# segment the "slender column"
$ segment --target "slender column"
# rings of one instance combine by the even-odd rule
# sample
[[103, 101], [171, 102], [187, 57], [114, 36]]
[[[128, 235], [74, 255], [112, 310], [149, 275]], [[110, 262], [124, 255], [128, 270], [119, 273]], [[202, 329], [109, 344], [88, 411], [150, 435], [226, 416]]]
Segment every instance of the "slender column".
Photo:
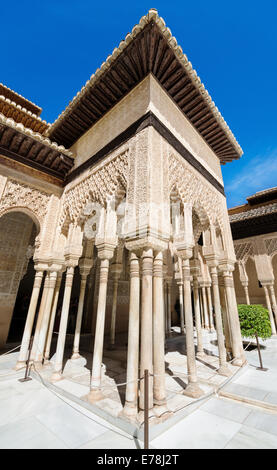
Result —
[[40, 290], [43, 277], [43, 270], [38, 270], [35, 275], [32, 294], [30, 302], [26, 321], [20, 350], [19, 357], [16, 365], [16, 369], [21, 369], [19, 368], [25, 367], [30, 340], [35, 316]]
[[199, 357], [203, 357], [204, 355], [202, 333], [201, 322], [200, 309], [199, 296], [198, 281], [196, 277], [194, 277], [193, 284], [193, 293], [194, 303], [195, 319], [195, 323], [197, 335], [197, 356]]
[[183, 293], [183, 286], [182, 282], [178, 282], [179, 294], [180, 313], [180, 319], [181, 333], [184, 334], [185, 332], [184, 314], [184, 310]]
[[45, 302], [45, 306], [38, 340], [38, 345], [35, 357], [35, 362], [42, 362], [44, 355], [44, 351], [46, 339], [47, 335], [52, 304], [57, 277], [57, 271], [52, 271], [49, 275], [49, 282], [47, 298]]
[[[153, 333], [152, 324], [152, 286], [153, 264], [153, 249], [144, 249], [142, 255], [142, 282], [141, 284], [142, 288], [141, 311], [141, 343], [140, 366], [140, 377], [144, 375], [144, 370], [148, 370], [151, 375], [153, 371], [153, 341], [152, 337]], [[149, 409], [153, 409], [153, 380], [151, 376], [149, 379]], [[140, 396], [139, 405], [141, 410], [144, 410], [144, 380], [140, 380]]]
[[274, 287], [273, 285], [270, 285], [269, 288], [272, 301], [273, 309], [275, 317], [275, 322], [277, 326], [277, 305], [276, 298], [275, 294]]
[[168, 333], [168, 322], [167, 317], [168, 319], [167, 304], [167, 283], [165, 279], [164, 280], [164, 309], [165, 327], [165, 335], [169, 334]]
[[268, 286], [264, 285], [263, 286], [265, 294], [266, 302], [267, 307], [270, 321], [271, 325], [272, 335], [276, 335], [276, 328], [273, 316], [270, 300], [268, 290]]
[[91, 390], [89, 396], [90, 401], [96, 401], [102, 398], [103, 396], [101, 392], [101, 369], [103, 354], [104, 331], [105, 321], [106, 306], [107, 288], [108, 279], [109, 263], [109, 259], [101, 259], [100, 265], [99, 282], [99, 291], [97, 311], [96, 327], [95, 331], [94, 348], [92, 369]]
[[139, 355], [139, 324], [140, 302], [140, 288], [139, 265], [139, 261], [137, 257], [134, 253], [130, 253], [130, 292], [129, 315], [128, 342], [127, 362], [126, 393], [126, 398], [123, 413], [129, 416], [136, 416], [138, 405], [138, 377]]
[[164, 342], [164, 316], [163, 307], [164, 303], [163, 298], [163, 274], [162, 270], [163, 262], [163, 257], [162, 252], [158, 252], [154, 258], [153, 271], [153, 340], [154, 344], [153, 351], [153, 361], [154, 381], [153, 386], [154, 404], [160, 406], [164, 406], [166, 403], [165, 378]]
[[187, 364], [188, 384], [186, 388], [183, 393], [186, 395], [196, 398], [202, 396], [203, 392], [198, 385], [197, 380], [196, 364], [194, 344], [194, 338], [193, 321], [192, 312], [191, 295], [190, 274], [190, 270], [189, 259], [183, 259], [183, 272], [184, 294], [184, 307], [185, 313], [186, 335]]
[[209, 329], [209, 325], [208, 312], [207, 303], [206, 290], [204, 286], [201, 287], [202, 293], [203, 304], [204, 320], [204, 325], [205, 329]]
[[236, 297], [234, 289], [232, 272], [230, 271], [223, 270], [223, 275], [226, 297], [227, 302], [228, 322], [230, 329], [230, 333], [232, 344], [233, 361], [232, 363], [233, 365], [242, 366], [246, 361], [243, 349], [239, 319], [238, 315]]
[[226, 350], [228, 359], [232, 360], [232, 345], [230, 329], [229, 322], [229, 315], [227, 310], [228, 308], [226, 297], [226, 294], [224, 286], [224, 281], [222, 276], [221, 273], [218, 277], [219, 283], [219, 287], [220, 301], [222, 314], [225, 343]]
[[54, 325], [56, 314], [57, 307], [60, 289], [62, 277], [62, 272], [59, 272], [58, 275], [57, 279], [53, 298], [53, 302], [51, 312], [50, 322], [47, 336], [45, 352], [44, 355], [45, 359], [44, 363], [48, 362], [50, 358], [50, 352], [53, 333]]
[[221, 312], [219, 291], [218, 282], [217, 266], [211, 266], [210, 270], [212, 282], [213, 293], [215, 313], [216, 325], [217, 337], [219, 357], [219, 367], [218, 372], [220, 375], [227, 376], [232, 375], [227, 365], [226, 354], [226, 350], [224, 342], [224, 338], [222, 321]]
[[42, 295], [39, 310], [37, 317], [35, 332], [31, 354], [31, 360], [34, 360], [36, 356], [41, 325], [44, 312], [45, 305], [48, 293], [49, 281], [50, 278], [49, 271], [47, 271], [44, 282], [43, 292]]
[[204, 311], [203, 296], [201, 291], [199, 289], [199, 298], [200, 312], [201, 328], [205, 329], [204, 328]]
[[211, 287], [209, 286], [208, 285], [207, 290], [208, 305], [209, 317], [209, 321], [210, 331], [214, 331], [215, 330], [213, 316], [213, 309], [212, 302], [211, 291]]
[[66, 274], [64, 294], [62, 308], [58, 338], [55, 364], [54, 368], [54, 372], [51, 378], [52, 381], [56, 381], [61, 379], [62, 377], [63, 360], [65, 343], [69, 309], [72, 287], [74, 272], [74, 266], [70, 264], [67, 268]]
[[244, 289], [246, 301], [247, 306], [248, 305], [250, 305], [250, 302], [248, 288], [248, 283], [242, 283]]
[[172, 282], [168, 280], [167, 281], [167, 318], [168, 324], [167, 328], [169, 336], [171, 336], [171, 322], [172, 318], [171, 305], [171, 296]]
[[82, 320], [84, 303], [85, 293], [86, 288], [87, 276], [88, 273], [84, 274], [81, 274], [80, 292], [79, 295], [78, 308], [76, 322], [74, 340], [73, 349], [73, 353], [71, 357], [71, 359], [78, 359], [80, 356], [79, 351], [80, 337]]
[[122, 269], [120, 264], [113, 264], [111, 268], [113, 271], [113, 295], [112, 312], [111, 316], [110, 337], [110, 349], [114, 349], [115, 342], [116, 320], [117, 304], [118, 286], [120, 275]]

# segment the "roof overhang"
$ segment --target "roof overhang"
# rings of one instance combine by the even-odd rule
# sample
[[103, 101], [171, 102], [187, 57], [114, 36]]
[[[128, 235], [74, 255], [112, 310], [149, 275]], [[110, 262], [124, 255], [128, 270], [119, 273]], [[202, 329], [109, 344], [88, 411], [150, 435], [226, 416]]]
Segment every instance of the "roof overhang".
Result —
[[72, 154], [62, 146], [60, 146], [30, 129], [25, 128], [22, 124], [16, 123], [11, 119], [6, 117], [0, 113], [0, 154], [11, 159], [29, 166], [38, 170], [56, 177], [61, 180], [64, 180], [66, 173], [72, 168], [74, 160], [71, 156]]
[[242, 150], [190, 63], [168, 28], [166, 27], [163, 19], [158, 16], [156, 10], [151, 10], [140, 21], [113, 52], [91, 78], [63, 112], [47, 131], [47, 135], [53, 140], [67, 147], [71, 146], [105, 114], [151, 72], [218, 157], [222, 164], [242, 156]]

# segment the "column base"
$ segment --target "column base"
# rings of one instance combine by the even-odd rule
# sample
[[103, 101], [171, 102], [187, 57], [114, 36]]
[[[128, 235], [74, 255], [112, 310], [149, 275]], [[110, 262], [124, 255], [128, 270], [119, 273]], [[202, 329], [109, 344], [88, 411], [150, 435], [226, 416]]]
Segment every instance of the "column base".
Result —
[[122, 416], [135, 419], [137, 418], [138, 410], [137, 405], [133, 403], [129, 402], [125, 402], [124, 408], [123, 409], [120, 413]]
[[196, 355], [196, 360], [197, 358], [201, 359], [205, 357], [205, 353], [201, 351], [199, 352], [197, 352]]
[[162, 422], [173, 416], [173, 414], [172, 412], [168, 410], [166, 403], [162, 404], [164, 405], [154, 405], [153, 411], [157, 418], [159, 418], [159, 422]]
[[235, 358], [234, 360], [233, 358], [232, 365], [236, 366], [241, 367], [244, 365], [246, 365], [247, 361], [242, 359], [243, 358]]
[[221, 366], [217, 371], [217, 372], [219, 375], [228, 377], [232, 375], [232, 373], [228, 367], [226, 366]]
[[100, 389], [92, 389], [86, 397], [86, 398], [90, 403], [94, 403], [101, 400], [105, 398], [105, 397]]
[[203, 396], [204, 395], [204, 391], [199, 387], [197, 383], [189, 383], [185, 390], [184, 389], [183, 394], [192, 398], [199, 398]]
[[81, 356], [78, 352], [74, 352], [71, 357], [71, 361], [72, 360], [81, 358]]
[[50, 380], [50, 382], [54, 383], [55, 382], [59, 381], [63, 379], [63, 377], [61, 373], [62, 372], [54, 372], [51, 377]]
[[22, 369], [25, 368], [26, 368], [26, 361], [18, 361], [15, 366], [14, 369], [15, 370], [17, 371]]
[[[153, 408], [149, 410], [149, 416], [148, 414], [149, 423], [150, 425], [155, 424], [156, 424], [159, 422], [157, 417], [155, 415]], [[137, 421], [140, 425], [141, 424], [144, 422], [144, 410], [140, 410], [138, 413], [137, 417]]]

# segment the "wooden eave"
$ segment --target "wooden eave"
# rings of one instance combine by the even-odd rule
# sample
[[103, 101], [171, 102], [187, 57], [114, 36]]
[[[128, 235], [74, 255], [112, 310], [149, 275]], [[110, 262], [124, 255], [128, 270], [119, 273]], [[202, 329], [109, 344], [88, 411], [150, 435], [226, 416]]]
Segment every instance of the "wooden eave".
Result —
[[23, 164], [53, 176], [61, 180], [64, 180], [65, 176], [72, 167], [73, 165], [73, 159], [52, 146], [38, 140], [33, 137], [3, 123], [0, 123], [0, 155], [2, 155]]
[[215, 153], [223, 164], [234, 159], [239, 159], [241, 155], [221, 125], [191, 77], [178, 59], [175, 53], [157, 25], [155, 21], [150, 21], [106, 69], [95, 83], [87, 87], [84, 94], [64, 116], [60, 117], [48, 131], [48, 136], [53, 140], [69, 148], [91, 127], [100, 119], [142, 80], [150, 73], [154, 75], [164, 89]]

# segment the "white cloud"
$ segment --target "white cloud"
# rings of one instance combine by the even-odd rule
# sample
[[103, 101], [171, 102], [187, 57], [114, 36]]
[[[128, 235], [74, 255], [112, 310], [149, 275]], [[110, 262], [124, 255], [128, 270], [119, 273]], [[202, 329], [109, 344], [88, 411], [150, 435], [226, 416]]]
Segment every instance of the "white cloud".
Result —
[[225, 189], [228, 194], [229, 202], [236, 203], [244, 203], [246, 197], [251, 195], [258, 191], [266, 189], [277, 185], [277, 149], [275, 149], [266, 155], [259, 155], [250, 160], [248, 164], [240, 171], [236, 177], [226, 184]]

